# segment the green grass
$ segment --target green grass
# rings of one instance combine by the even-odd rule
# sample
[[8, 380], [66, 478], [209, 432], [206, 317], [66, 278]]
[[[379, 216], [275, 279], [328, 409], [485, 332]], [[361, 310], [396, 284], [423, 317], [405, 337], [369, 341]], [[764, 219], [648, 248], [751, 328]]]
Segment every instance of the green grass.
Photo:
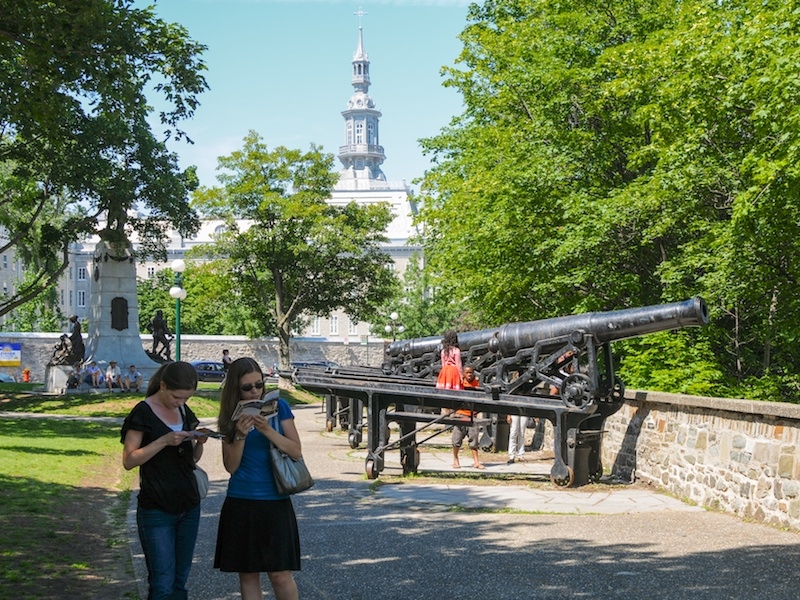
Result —
[[[31, 599], [54, 598], [138, 598], [127, 547], [126, 514], [138, 470], [125, 471], [121, 464], [120, 423], [42, 418], [12, 418], [0, 418], [0, 598]], [[0, 411], [123, 419], [144, 394], [91, 393], [56, 396], [31, 393], [32, 384], [0, 384]], [[212, 418], [218, 415], [219, 384], [202, 384], [188, 403], [200, 418]], [[291, 404], [320, 401], [317, 397], [300, 390], [285, 394]]]
[[[107, 511], [119, 502], [119, 491], [130, 490], [134, 475], [120, 468], [121, 447], [118, 424], [46, 419], [0, 419], [0, 549], [0, 597], [29, 598], [51, 597], [56, 590], [61, 597], [88, 597], [93, 586], [105, 579], [110, 564], [114, 571], [126, 564], [125, 547], [114, 530], [124, 524], [124, 520], [111, 521]], [[98, 561], [98, 547], [108, 554]]]

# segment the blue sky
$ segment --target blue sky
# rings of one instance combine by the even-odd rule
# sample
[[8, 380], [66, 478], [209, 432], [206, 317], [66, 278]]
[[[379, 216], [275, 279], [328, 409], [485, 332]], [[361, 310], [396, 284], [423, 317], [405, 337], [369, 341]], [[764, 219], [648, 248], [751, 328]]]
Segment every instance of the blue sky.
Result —
[[[195, 163], [202, 185], [215, 186], [217, 158], [241, 147], [243, 138], [251, 128], [259, 133], [271, 149], [279, 145], [306, 150], [312, 142], [335, 154], [344, 140], [342, 112], [353, 91], [350, 81], [352, 57], [357, 45], [359, 19], [354, 13], [363, 9], [364, 47], [370, 59], [371, 95], [381, 113], [380, 138], [387, 157], [382, 169], [390, 181], [411, 180], [421, 176], [430, 163], [420, 150], [417, 139], [434, 135], [462, 110], [459, 93], [442, 85], [441, 66], [454, 65], [462, 46], [457, 36], [465, 28], [468, 2], [463, 0], [395, 1], [348, 2], [333, 0], [160, 0], [155, 3], [156, 14], [165, 21], [181, 23], [195, 40], [209, 47], [204, 55], [209, 71], [205, 74], [211, 89], [200, 97], [201, 105], [192, 121], [183, 124], [195, 145], [173, 144], [170, 148], [179, 154], [182, 168]], [[143, 7], [151, 2], [136, 2]]]

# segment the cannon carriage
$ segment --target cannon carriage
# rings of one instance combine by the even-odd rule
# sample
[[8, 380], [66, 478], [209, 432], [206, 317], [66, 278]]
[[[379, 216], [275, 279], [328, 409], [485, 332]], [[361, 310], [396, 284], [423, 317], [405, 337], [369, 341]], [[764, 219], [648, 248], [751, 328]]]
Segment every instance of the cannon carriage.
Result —
[[[551, 480], [558, 485], [579, 485], [602, 476], [601, 446], [604, 421], [621, 407], [625, 386], [616, 375], [611, 342], [689, 326], [703, 326], [709, 321], [706, 303], [698, 297], [681, 302], [615, 311], [590, 313], [521, 323], [509, 323], [497, 328], [458, 333], [463, 365], [473, 367], [480, 378], [479, 390], [445, 390], [434, 387], [440, 367], [441, 336], [396, 341], [387, 347], [384, 367], [297, 368], [292, 375], [296, 383], [327, 398], [329, 431], [337, 420], [349, 428], [348, 441], [354, 449], [361, 443], [364, 427], [367, 431], [367, 455], [364, 467], [368, 478], [377, 478], [384, 467], [384, 452], [399, 447], [404, 474], [415, 472], [419, 463], [418, 445], [443, 431], [434, 425], [451, 426], [470, 423], [449, 414], [459, 408], [492, 415], [515, 415], [547, 419], [553, 426], [554, 463], [551, 469]], [[396, 422], [400, 429], [400, 439], [390, 442], [388, 423]], [[419, 434], [431, 434], [419, 442]], [[367, 410], [366, 423], [363, 418], [364, 406]]]

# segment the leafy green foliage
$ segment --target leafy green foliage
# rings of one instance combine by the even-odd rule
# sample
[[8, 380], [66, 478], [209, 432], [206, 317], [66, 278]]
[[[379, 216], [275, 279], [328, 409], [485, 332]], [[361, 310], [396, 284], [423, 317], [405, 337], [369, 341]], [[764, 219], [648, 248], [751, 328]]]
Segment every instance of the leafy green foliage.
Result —
[[[106, 239], [122, 240], [136, 231], [145, 253], [163, 253], [163, 233], [171, 224], [183, 235], [192, 235], [200, 223], [188, 203], [188, 192], [198, 185], [193, 169], [180, 173], [176, 155], [168, 150], [165, 139], [185, 137], [177, 125], [197, 108], [197, 97], [207, 86], [201, 72], [206, 68], [199, 58], [205, 47], [191, 40], [184, 28], [156, 19], [152, 9], [135, 9], [131, 0], [89, 0], [79, 3], [0, 2], [0, 224], [9, 234], [0, 244], [0, 252], [14, 251], [33, 276], [0, 304], [0, 316], [36, 297], [55, 282], [66, 269], [69, 243], [96, 232]], [[162, 131], [155, 133], [147, 120], [152, 110], [145, 97], [149, 91], [164, 98], [166, 109], [158, 115]], [[147, 218], [134, 217], [133, 207], [147, 211]]]
[[392, 217], [386, 204], [332, 206], [327, 202], [337, 177], [332, 171], [333, 157], [312, 146], [308, 152], [280, 147], [270, 151], [255, 131], [245, 136], [243, 148], [219, 159], [221, 188], [199, 188], [194, 197], [194, 206], [204, 213], [226, 219], [227, 229], [211, 245], [197, 250], [216, 258], [214, 269], [219, 273], [228, 273], [228, 294], [230, 303], [245, 306], [258, 335], [277, 335], [280, 343], [280, 360], [283, 368], [289, 365], [289, 341], [292, 329], [309, 316], [326, 314], [341, 308], [352, 318], [369, 321], [383, 301], [391, 297], [398, 284], [394, 274], [385, 267], [392, 260], [379, 246], [385, 239], [384, 232]]
[[[5, 326], [11, 331], [30, 332], [56, 332], [61, 331], [62, 325], [66, 319], [60, 308], [56, 289], [50, 286], [45, 292], [26, 303], [22, 304], [8, 315]], [[27, 281], [32, 277], [32, 273], [26, 273], [23, 282]], [[5, 295], [4, 299], [9, 296]]]
[[393, 311], [398, 313], [398, 322], [403, 325], [405, 331], [396, 333], [397, 339], [407, 339], [440, 335], [448, 329], [469, 330], [475, 324], [468, 322], [468, 316], [461, 305], [453, 300], [451, 295], [444, 290], [433, 288], [432, 278], [426, 269], [422, 268], [420, 255], [415, 254], [409, 261], [403, 276], [403, 290], [397, 292], [397, 296], [385, 304], [379, 311], [383, 318], [376, 321], [373, 330], [374, 334], [381, 336], [386, 335], [385, 326], [389, 321], [389, 316]]
[[[446, 85], [459, 89], [466, 110], [438, 135], [422, 142], [436, 164], [425, 176], [426, 259], [437, 285], [451, 290], [479, 320], [494, 324], [582, 312], [658, 304], [702, 294], [711, 307], [712, 325], [690, 335], [622, 346], [628, 375], [641, 386], [673, 391], [733, 389], [766, 375], [787, 379], [800, 368], [800, 263], [800, 223], [797, 219], [800, 197], [800, 90], [797, 67], [800, 15], [791, 4], [745, 0], [723, 3], [701, 0], [679, 3], [656, 0], [612, 3], [500, 0], [471, 6], [458, 68], [445, 68]], [[787, 399], [800, 400], [790, 384]]]

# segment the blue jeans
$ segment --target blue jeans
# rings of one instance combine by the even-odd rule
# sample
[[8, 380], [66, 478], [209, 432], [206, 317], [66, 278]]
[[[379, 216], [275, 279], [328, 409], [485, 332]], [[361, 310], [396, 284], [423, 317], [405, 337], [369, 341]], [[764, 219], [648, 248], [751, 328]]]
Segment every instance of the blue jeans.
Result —
[[198, 532], [200, 516], [200, 505], [191, 510], [180, 514], [171, 514], [158, 510], [137, 508], [137, 523], [139, 535], [147, 566], [149, 587], [148, 600], [183, 600], [189, 597], [186, 585], [191, 567]]

